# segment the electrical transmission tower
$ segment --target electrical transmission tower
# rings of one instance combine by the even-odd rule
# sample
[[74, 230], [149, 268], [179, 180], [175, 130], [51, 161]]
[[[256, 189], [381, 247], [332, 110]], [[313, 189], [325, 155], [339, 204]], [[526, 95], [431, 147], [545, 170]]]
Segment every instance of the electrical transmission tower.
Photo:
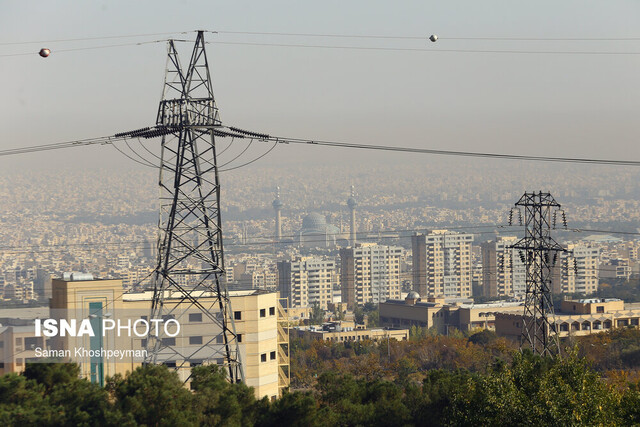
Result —
[[[181, 326], [182, 334], [173, 338], [160, 327], [157, 336], [150, 333], [146, 342], [147, 354], [145, 363], [163, 363], [176, 368], [183, 379], [187, 378], [191, 366], [210, 363], [224, 365], [231, 382], [243, 381], [244, 377], [228, 292], [221, 278], [224, 273], [220, 204], [220, 192], [215, 142], [216, 130], [221, 124], [215, 102], [205, 49], [204, 32], [199, 30], [187, 68], [181, 67], [174, 41], [170, 39], [162, 100], [159, 105], [155, 129], [146, 128], [128, 134], [136, 137], [136, 132], [145, 137], [162, 136], [160, 167], [160, 212], [157, 267], [154, 276], [151, 319], [176, 319]], [[198, 337], [188, 337], [186, 329], [195, 322], [200, 327]]]
[[[557, 260], [558, 253], [567, 251], [551, 237], [551, 229], [554, 228], [558, 212], [562, 214], [562, 222], [566, 228], [566, 216], [550, 193], [524, 193], [515, 206], [524, 209], [524, 218], [525, 236], [511, 247], [518, 250], [522, 261], [526, 267], [526, 292], [522, 334], [522, 345], [528, 345], [534, 353], [542, 355], [552, 355], [559, 352], [559, 344], [555, 322], [551, 290], [552, 270]], [[514, 212], [510, 212], [510, 224]]]

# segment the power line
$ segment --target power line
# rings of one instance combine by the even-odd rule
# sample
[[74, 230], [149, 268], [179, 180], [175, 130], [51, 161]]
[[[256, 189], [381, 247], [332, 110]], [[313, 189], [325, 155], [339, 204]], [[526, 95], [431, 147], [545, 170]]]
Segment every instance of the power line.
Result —
[[102, 36], [88, 37], [78, 38], [58, 39], [31, 41], [9, 42], [0, 42], [0, 46], [14, 45], [37, 44], [57, 43], [62, 42], [74, 42], [78, 41], [99, 40], [111, 39], [130, 38], [144, 37], [161, 36], [177, 34], [187, 34], [193, 31], [188, 31], [186, 32], [174, 32], [154, 33], [136, 34], [120, 35]]
[[[92, 46], [78, 48], [56, 49], [50, 49], [52, 53], [70, 52], [75, 51], [94, 50], [108, 48], [143, 45], [147, 44], [162, 43], [166, 42], [166, 40], [154, 40], [152, 41], [128, 43], [106, 45]], [[28, 55], [37, 55], [37, 52], [24, 52], [26, 53], [4, 54], [0, 54], [0, 57], [27, 56]]]
[[[545, 55], [615, 55], [619, 56], [632, 55], [640, 55], [640, 51], [610, 51], [582, 50], [578, 51], [574, 50], [539, 50], [505, 49], [441, 49], [436, 47], [432, 48], [391, 47], [371, 46], [354, 46], [319, 44], [301, 44], [279, 43], [249, 42], [213, 41], [206, 44], [233, 45], [239, 45], [265, 47], [276, 47], [347, 50], [373, 51], [406, 52], [444, 53], [497, 54], [522, 54]], [[166, 40], [153, 40], [153, 41], [91, 46], [76, 48], [58, 49], [52, 50], [52, 53], [56, 53], [99, 49], [142, 45], [147, 44], [166, 42]], [[21, 52], [23, 53], [0, 54], [0, 57], [14, 57], [21, 56], [36, 55], [38, 52]], [[174, 40], [177, 41], [188, 41], [186, 40]]]
[[554, 55], [640, 55], [640, 51], [572, 51], [564, 50], [560, 51], [544, 50], [485, 49], [440, 49], [435, 47], [430, 49], [422, 48], [387, 47], [331, 45], [323, 44], [299, 44], [277, 43], [245, 42], [235, 42], [213, 41], [208, 44], [231, 45], [244, 45], [249, 46], [272, 47], [306, 48], [325, 49], [351, 50], [374, 51], [420, 52], [439, 53], [477, 53], [500, 54], [530, 54], [541, 55], [545, 54]]
[[274, 32], [264, 32], [242, 31], [219, 31], [216, 32], [220, 34], [243, 35], [256, 35], [279, 36], [311, 37], [342, 38], [369, 39], [393, 39], [416, 40], [427, 40], [429, 36], [416, 36], [382, 35], [358, 35], [338, 34], [316, 33], [296, 33]]
[[[630, 160], [562, 157], [541, 156], [462, 151], [431, 149], [421, 148], [363, 144], [344, 142], [269, 136], [270, 135], [254, 136], [259, 134], [252, 132], [249, 138], [281, 144], [298, 144], [380, 151], [455, 156], [534, 161], [612, 165], [617, 166], [640, 166], [640, 161]], [[131, 137], [127, 134], [117, 136], [111, 136], [41, 145], [19, 148], [0, 150], [0, 156], [4, 156], [59, 149], [90, 145], [110, 144]], [[217, 137], [229, 137], [242, 138], [247, 136], [235, 134], [221, 134]], [[225, 127], [220, 127], [232, 130], [237, 128]]]
[[572, 163], [601, 164], [624, 166], [640, 166], [640, 161], [585, 158], [575, 158], [523, 155], [459, 151], [449, 150], [427, 149], [420, 148], [362, 144], [322, 140], [310, 140], [280, 137], [269, 137], [269, 140], [275, 139], [284, 144], [304, 144], [334, 147], [358, 149], [384, 151], [403, 152], [408, 153], [441, 155], [471, 157], [478, 157], [502, 159], [551, 162]]
[[[215, 32], [220, 34], [241, 35], [262, 35], [271, 36], [337, 38], [358, 39], [385, 39], [392, 40], [396, 39], [407, 40], [428, 40], [430, 35], [415, 36], [397, 35], [345, 34], [325, 33], [298, 33], [276, 32], [236, 31], [227, 31], [219, 30]], [[482, 36], [460, 37], [443, 35], [438, 35], [438, 41], [446, 40], [485, 41], [639, 41], [640, 37], [540, 37], [492, 37]]]

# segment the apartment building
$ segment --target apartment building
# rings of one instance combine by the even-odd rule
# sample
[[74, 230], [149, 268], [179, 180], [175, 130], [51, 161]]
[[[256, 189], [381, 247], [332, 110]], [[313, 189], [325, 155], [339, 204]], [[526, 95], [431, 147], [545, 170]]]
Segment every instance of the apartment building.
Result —
[[400, 261], [402, 254], [402, 247], [388, 246], [371, 243], [357, 243], [354, 247], [342, 248], [340, 252], [341, 264], [341, 282], [342, 302], [346, 304], [349, 309], [368, 303], [380, 303], [388, 299], [399, 298], [401, 289], [400, 272]]
[[472, 273], [471, 256], [473, 235], [453, 232], [446, 230], [434, 230], [426, 234], [417, 234], [412, 237], [413, 259], [413, 287], [421, 296], [468, 297], [472, 296]]

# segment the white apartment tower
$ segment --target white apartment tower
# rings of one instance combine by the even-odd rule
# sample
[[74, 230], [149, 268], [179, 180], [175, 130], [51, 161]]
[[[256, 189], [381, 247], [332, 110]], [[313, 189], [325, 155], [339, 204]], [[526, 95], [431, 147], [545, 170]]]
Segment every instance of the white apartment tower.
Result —
[[472, 277], [471, 254], [473, 235], [453, 232], [446, 230], [433, 230], [426, 234], [419, 234], [412, 236], [413, 260], [413, 287], [423, 298], [427, 296], [462, 297], [472, 297]]
[[598, 290], [599, 282], [599, 248], [578, 244], [568, 244], [568, 252], [563, 253], [559, 256], [552, 274], [552, 288], [554, 293], [580, 293], [586, 295], [593, 294]]
[[287, 298], [291, 307], [310, 307], [317, 304], [323, 309], [327, 309], [328, 303], [332, 302], [332, 276], [335, 272], [336, 262], [313, 257], [299, 257], [293, 260], [278, 262], [278, 288], [281, 298]]
[[526, 294], [526, 271], [525, 266], [520, 257], [517, 250], [508, 247], [517, 242], [518, 238], [514, 236], [501, 236], [492, 241], [481, 244], [482, 261], [483, 287], [483, 296], [488, 297], [517, 296]]
[[400, 273], [400, 260], [402, 253], [402, 248], [393, 246], [387, 246], [370, 243], [358, 243], [353, 247], [344, 248], [340, 250], [341, 264], [342, 302], [347, 304], [348, 309], [352, 309], [357, 305], [384, 302], [388, 299], [399, 299], [401, 290]]

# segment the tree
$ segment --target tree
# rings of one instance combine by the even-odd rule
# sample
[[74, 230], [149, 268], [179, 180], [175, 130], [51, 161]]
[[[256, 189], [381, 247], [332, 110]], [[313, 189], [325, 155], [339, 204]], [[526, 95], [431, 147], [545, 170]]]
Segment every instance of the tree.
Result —
[[313, 304], [309, 319], [309, 324], [313, 325], [322, 324], [324, 321], [324, 315], [325, 315], [324, 311], [320, 306], [320, 305], [316, 303], [314, 304]]
[[190, 391], [186, 389], [175, 371], [170, 371], [165, 365], [143, 365], [124, 377], [118, 374], [108, 379], [107, 384], [107, 389], [115, 400], [115, 405], [123, 414], [127, 414], [138, 424], [144, 424], [149, 426], [168, 425], [179, 425], [183, 426], [198, 425], [198, 415], [195, 410], [195, 401]]
[[340, 321], [345, 319], [345, 314], [343, 308], [343, 304], [341, 303], [335, 303], [334, 306], [333, 312], [335, 319]]
[[488, 344], [496, 339], [497, 339], [497, 334], [493, 331], [487, 330], [483, 330], [473, 334], [469, 337], [469, 341], [475, 344], [484, 345]]
[[0, 377], [0, 421], [7, 425], [38, 425], [53, 426], [63, 425], [86, 426], [124, 426], [129, 425], [109, 401], [107, 392], [99, 386], [79, 377], [79, 369], [77, 365], [65, 363], [38, 363], [27, 365], [22, 375], [11, 374]]
[[232, 384], [227, 381], [224, 369], [216, 365], [205, 365], [192, 368], [191, 388], [194, 392], [197, 407], [197, 411], [200, 415], [200, 424], [211, 426], [226, 425], [254, 425], [258, 413], [268, 408], [268, 400], [256, 401], [253, 388], [249, 387], [242, 383]]
[[295, 427], [320, 426], [327, 426], [334, 425], [331, 421], [331, 414], [327, 411], [319, 411], [317, 403], [312, 394], [308, 392], [298, 392], [292, 393], [285, 391], [283, 395], [270, 406], [268, 410], [262, 413], [258, 420], [257, 425], [267, 427], [291, 426]]
[[356, 306], [354, 310], [354, 320], [356, 324], [364, 324], [364, 311], [361, 306]]

